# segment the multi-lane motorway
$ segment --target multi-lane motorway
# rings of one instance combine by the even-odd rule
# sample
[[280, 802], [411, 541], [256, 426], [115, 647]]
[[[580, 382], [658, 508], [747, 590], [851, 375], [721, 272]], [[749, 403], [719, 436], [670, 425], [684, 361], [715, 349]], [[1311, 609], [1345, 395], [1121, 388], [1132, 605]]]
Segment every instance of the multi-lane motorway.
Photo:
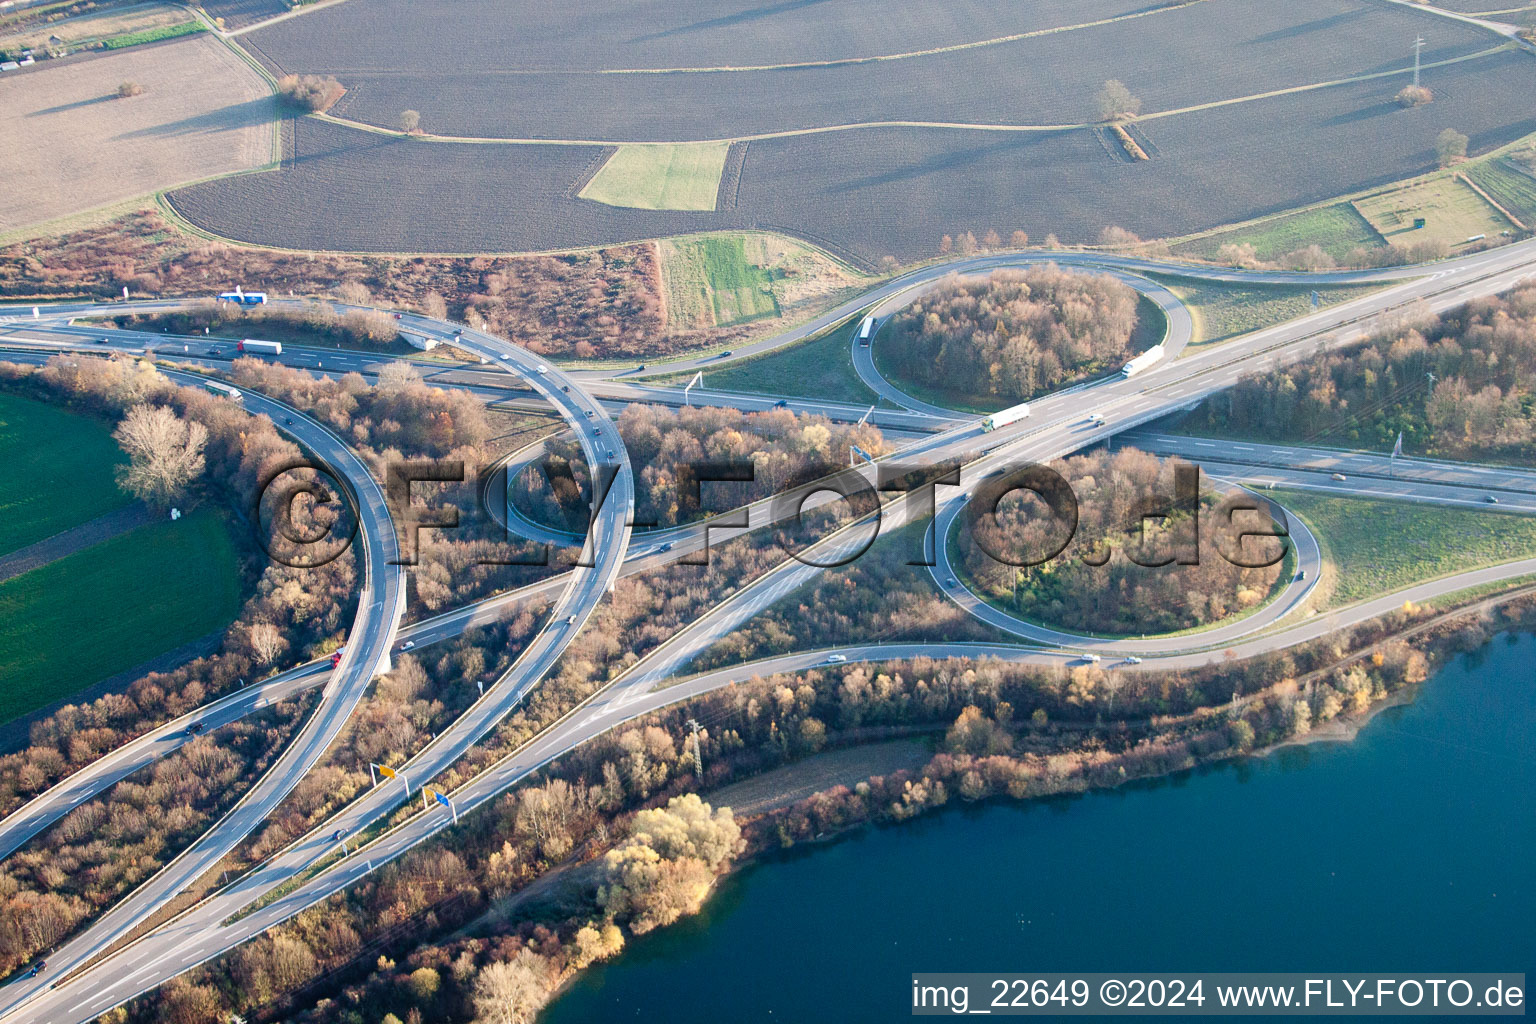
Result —
[[[1526, 243], [1428, 267], [1329, 275], [1267, 275], [1264, 280], [1319, 284], [1345, 280], [1397, 282], [1374, 295], [1160, 365], [1133, 379], [1113, 378], [1037, 402], [1029, 419], [986, 435], [971, 423], [961, 423], [908, 447], [902, 457], [917, 460], [959, 459], [969, 464], [961, 486], [945, 498], [945, 515], [994, 467], [1012, 461], [1046, 461], [1171, 412], [1231, 384], [1238, 376], [1300, 359], [1324, 346], [1345, 345], [1382, 324], [1376, 313], [1413, 301], [1435, 311], [1508, 288], [1530, 273], [1536, 250]], [[329, 837], [338, 826], [353, 831], [374, 820], [403, 798], [397, 783], [374, 791], [281, 854], [196, 907], [52, 990], [41, 983], [9, 985], [4, 1003], [50, 1021], [83, 1021], [242, 940], [345, 885], [444, 826], [446, 812], [418, 814], [266, 906], [226, 924], [230, 916], [335, 848]], [[548, 627], [519, 658], [511, 673], [411, 762], [417, 784], [440, 771], [502, 718], [547, 669], [625, 562], [633, 497], [632, 472], [612, 425], [577, 381], [496, 339], [413, 317], [411, 329], [448, 339], [517, 373], [572, 421], [590, 465], [609, 467], [615, 483], [586, 540], [591, 567], [568, 574]], [[454, 793], [461, 812], [499, 792], [535, 766], [637, 714], [743, 675], [768, 670], [765, 663], [663, 686], [709, 644], [820, 570], [797, 562], [787, 564], [742, 588], [545, 734]], [[1244, 654], [1276, 649], [1350, 624], [1335, 614], [1239, 640], [1231, 649]], [[950, 268], [928, 268], [887, 284], [821, 319], [829, 323], [937, 277]], [[1148, 261], [1068, 253], [1057, 262], [1134, 273], [1172, 269]], [[1460, 577], [1415, 588], [1418, 601], [1470, 584]], [[1463, 576], [1482, 582], [1536, 569], [1536, 564], [1501, 567]], [[1359, 621], [1400, 604], [1405, 595], [1392, 595], [1381, 609], [1370, 601], [1347, 611]], [[1188, 650], [1159, 657], [1158, 664], [1201, 663], [1217, 654]], [[988, 257], [959, 264], [966, 272], [1019, 262], [1016, 257]], [[845, 655], [882, 660], [902, 656], [898, 647], [877, 646]], [[982, 652], [974, 645], [924, 646], [929, 656]], [[814, 322], [787, 337], [759, 344], [764, 351], [825, 326]], [[999, 647], [1012, 657], [1061, 658], [1069, 655]], [[815, 663], [815, 653], [774, 660], [787, 669]], [[1205, 272], [1200, 275], [1225, 280], [1252, 280], [1259, 274]], [[882, 518], [882, 529], [900, 524], [904, 505]], [[132, 304], [111, 310], [164, 309], [166, 304]], [[49, 308], [50, 317], [101, 310]], [[823, 543], [833, 548], [851, 536], [845, 532]], [[1103, 414], [1103, 423], [1086, 419], [1088, 410]]]

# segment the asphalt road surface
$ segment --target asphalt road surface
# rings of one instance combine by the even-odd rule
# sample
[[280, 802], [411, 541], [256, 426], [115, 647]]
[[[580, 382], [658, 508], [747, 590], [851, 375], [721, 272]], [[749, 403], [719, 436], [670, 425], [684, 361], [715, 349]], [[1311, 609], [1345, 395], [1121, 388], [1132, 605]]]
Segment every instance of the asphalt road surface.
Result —
[[[1158, 417], [1230, 385], [1238, 376], [1304, 358], [1321, 348], [1345, 345], [1386, 324], [1380, 313], [1412, 301], [1435, 311], [1507, 289], [1531, 273], [1532, 243], [1524, 243], [1429, 267], [1327, 275], [1265, 275], [1219, 272], [1203, 274], [1214, 279], [1327, 284], [1349, 280], [1400, 281], [1400, 286], [1155, 367], [1133, 378], [1111, 378], [1069, 395], [1042, 398], [1029, 419], [986, 435], [973, 425], [958, 426], [917, 444], [906, 456], [960, 457], [973, 462], [985, 451], [997, 462], [1018, 458], [1042, 462]], [[441, 809], [422, 813], [270, 904], [225, 926], [227, 916], [332, 848], [327, 834], [373, 801], [374, 792], [317, 831], [319, 842], [310, 836], [207, 901], [28, 1005], [28, 1013], [41, 1020], [83, 1021], [221, 951], [341, 887], [444, 826], [448, 819]], [[684, 668], [690, 656], [732, 628], [743, 608], [765, 606], [787, 581], [808, 567], [796, 563], [765, 575], [710, 611], [619, 681], [505, 761], [475, 778], [453, 795], [461, 813], [505, 788], [532, 768], [623, 721], [709, 686], [708, 676], [664, 688], [656, 685]], [[1241, 655], [1277, 649], [1383, 613], [1408, 600], [1418, 600], [1536, 569], [1536, 559], [1439, 581], [1239, 642], [1231, 649]], [[1132, 270], [1171, 269], [1120, 257], [1067, 254], [1057, 262]], [[598, 561], [605, 559], [600, 540], [619, 532], [623, 542], [608, 567], [616, 574], [629, 531], [600, 517], [588, 542]], [[450, 731], [462, 739], [488, 726], [477, 703]], [[563, 600], [587, 608], [599, 598], [574, 579]], [[1202, 663], [1219, 653], [1191, 652], [1157, 658], [1156, 664]], [[443, 737], [417, 756], [426, 770], [451, 762], [436, 747]], [[875, 646], [859, 654], [873, 659], [897, 657], [904, 648]], [[545, 376], [522, 360], [501, 359], [512, 372]], [[583, 433], [583, 445], [594, 465], [604, 462], [592, 438]], [[947, 645], [921, 645], [921, 654], [940, 657], [952, 652]], [[765, 667], [760, 665], [735, 668], [715, 685]], [[1090, 407], [1105, 415], [1104, 423], [1084, 423], [1083, 410]], [[615, 437], [613, 450], [622, 476], [629, 468]], [[815, 652], [771, 663], [795, 668]], [[829, 549], [848, 542], [849, 531], [824, 542]], [[495, 353], [496, 339], [469, 339]], [[849, 313], [885, 296], [873, 294], [859, 301]], [[1060, 659], [1065, 655], [1037, 653], [1029, 656]], [[976, 645], [954, 645], [969, 654]]]

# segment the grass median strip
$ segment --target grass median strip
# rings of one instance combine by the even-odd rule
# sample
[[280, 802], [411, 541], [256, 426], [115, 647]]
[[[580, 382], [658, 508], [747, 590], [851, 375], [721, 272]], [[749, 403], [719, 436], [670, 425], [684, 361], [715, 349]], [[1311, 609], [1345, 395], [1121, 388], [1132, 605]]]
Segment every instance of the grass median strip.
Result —
[[1399, 590], [1417, 583], [1536, 555], [1536, 516], [1407, 502], [1325, 496], [1313, 492], [1277, 490], [1270, 494], [1289, 510], [1302, 517], [1313, 530], [1333, 571], [1332, 593], [1322, 607], [1333, 608]]

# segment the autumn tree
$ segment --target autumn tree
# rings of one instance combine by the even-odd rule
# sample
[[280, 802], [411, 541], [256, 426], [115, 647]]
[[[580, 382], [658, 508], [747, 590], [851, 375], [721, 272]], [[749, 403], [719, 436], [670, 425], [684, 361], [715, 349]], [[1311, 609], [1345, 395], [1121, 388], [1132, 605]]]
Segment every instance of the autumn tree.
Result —
[[112, 435], [129, 456], [129, 465], [118, 471], [118, 483], [141, 499], [165, 506], [181, 495], [206, 467], [203, 452], [209, 435], [202, 423], [182, 419], [168, 406], [136, 405], [129, 410]]
[[1440, 167], [1447, 167], [1460, 162], [1466, 159], [1469, 141], [1468, 137], [1452, 128], [1446, 128], [1437, 137], [1435, 146]]
[[288, 74], [278, 80], [278, 94], [282, 102], [294, 110], [305, 113], [321, 112], [327, 110], [347, 91], [334, 77], [308, 74], [304, 75]]
[[408, 109], [401, 112], [399, 116], [399, 127], [403, 133], [413, 134], [419, 131], [421, 116], [418, 111]]
[[610, 916], [627, 920], [632, 932], [639, 935], [699, 911], [717, 873], [740, 851], [741, 835], [729, 808], [714, 810], [694, 793], [671, 799], [666, 807], [640, 811], [632, 822], [630, 839], [604, 856], [605, 884], [599, 888], [598, 902]]

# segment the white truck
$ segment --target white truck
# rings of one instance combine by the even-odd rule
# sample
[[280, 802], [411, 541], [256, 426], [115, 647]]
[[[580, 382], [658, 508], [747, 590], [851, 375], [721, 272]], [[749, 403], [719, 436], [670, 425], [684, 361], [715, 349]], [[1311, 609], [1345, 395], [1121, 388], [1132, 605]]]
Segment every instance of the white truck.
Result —
[[1165, 353], [1163, 344], [1158, 344], [1135, 357], [1125, 364], [1121, 372], [1127, 379], [1149, 368], [1161, 360]]
[[989, 432], [1014, 423], [1029, 416], [1031, 410], [1027, 402], [1019, 404], [1002, 410], [983, 419], [981, 423], [983, 431]]
[[280, 342], [269, 341], [254, 339], [244, 339], [237, 343], [237, 349], [240, 353], [277, 356], [282, 354], [282, 346]]

